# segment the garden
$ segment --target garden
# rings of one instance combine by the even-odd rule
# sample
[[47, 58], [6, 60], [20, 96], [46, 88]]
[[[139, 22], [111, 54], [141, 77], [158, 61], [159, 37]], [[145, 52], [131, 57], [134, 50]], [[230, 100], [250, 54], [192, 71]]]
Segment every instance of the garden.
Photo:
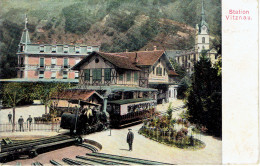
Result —
[[172, 114], [173, 110], [170, 104], [166, 113], [152, 112], [149, 113], [143, 121], [143, 125], [140, 129], [138, 133], [150, 139], [166, 145], [180, 148], [185, 149], [191, 149], [195, 150], [204, 148], [206, 146], [204, 142], [201, 141], [201, 133], [206, 132], [207, 128], [203, 126], [192, 124], [187, 120], [187, 116], [188, 116], [184, 110], [181, 114], [180, 113], [178, 119], [172, 117]]

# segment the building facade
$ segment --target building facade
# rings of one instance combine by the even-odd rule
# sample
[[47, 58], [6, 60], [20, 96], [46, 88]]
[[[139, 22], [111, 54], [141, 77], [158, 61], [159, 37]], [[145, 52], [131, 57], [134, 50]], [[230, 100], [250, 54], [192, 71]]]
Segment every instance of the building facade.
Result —
[[189, 73], [191, 74], [192, 73], [194, 69], [194, 64], [199, 60], [202, 51], [207, 51], [207, 55], [206, 55], [210, 60], [212, 64], [212, 65], [216, 63], [218, 59], [219, 55], [215, 49], [210, 49], [210, 35], [209, 26], [207, 23], [205, 18], [204, 1], [202, 1], [201, 20], [199, 24], [196, 24], [195, 43], [194, 49], [190, 50], [170, 50], [166, 51], [167, 56], [172, 58]]
[[66, 44], [35, 44], [31, 43], [28, 30], [26, 25], [27, 23], [27, 19], [26, 17], [25, 25], [19, 45], [19, 48], [17, 53], [18, 57], [17, 78], [36, 79], [78, 79], [79, 75], [78, 71], [72, 71], [71, 67], [75, 65], [80, 61], [86, 56], [88, 55], [93, 51], [99, 51], [99, 46], [94, 46]]
[[[169, 85], [176, 85], [175, 78], [178, 74], [174, 70], [171, 64], [164, 51], [160, 50], [156, 50], [152, 51], [125, 52], [117, 53], [112, 53], [94, 52], [85, 58], [72, 68], [72, 70], [78, 70], [80, 75], [79, 78], [79, 85], [82, 89], [87, 88], [96, 88], [101, 87], [117, 87], [117, 89], [127, 89], [124, 87], [129, 87], [126, 93], [122, 93], [118, 95], [122, 99], [127, 99], [143, 97], [149, 97], [155, 99], [160, 103], [162, 100], [169, 101], [169, 97], [168, 93]], [[154, 93], [155, 89], [157, 92], [156, 96]]]

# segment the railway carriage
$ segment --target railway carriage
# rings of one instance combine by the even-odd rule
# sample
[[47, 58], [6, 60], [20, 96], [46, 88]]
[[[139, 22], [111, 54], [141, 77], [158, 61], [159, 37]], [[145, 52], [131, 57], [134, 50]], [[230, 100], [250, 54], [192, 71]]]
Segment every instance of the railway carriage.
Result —
[[156, 100], [148, 98], [140, 98], [136, 99], [128, 99], [120, 100], [108, 101], [107, 111], [110, 115], [110, 122], [113, 127], [122, 127], [126, 125], [129, 125], [134, 123], [141, 122], [147, 113], [154, 110], [156, 105]]

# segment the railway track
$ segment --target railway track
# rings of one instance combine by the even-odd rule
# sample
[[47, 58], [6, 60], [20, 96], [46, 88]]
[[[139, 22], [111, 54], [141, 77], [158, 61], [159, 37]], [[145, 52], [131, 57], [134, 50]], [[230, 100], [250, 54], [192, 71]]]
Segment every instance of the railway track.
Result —
[[0, 153], [0, 161], [5, 161], [9, 157], [19, 156], [21, 154], [28, 154], [30, 158], [31, 157], [34, 157], [38, 155], [36, 151], [40, 149], [42, 149], [57, 145], [61, 145], [67, 143], [75, 143], [79, 141], [79, 139], [80, 138], [66, 135], [57, 135], [59, 136], [47, 137], [49, 138], [44, 138], [33, 140], [20, 142], [18, 143], [10, 144], [2, 146], [2, 149]]

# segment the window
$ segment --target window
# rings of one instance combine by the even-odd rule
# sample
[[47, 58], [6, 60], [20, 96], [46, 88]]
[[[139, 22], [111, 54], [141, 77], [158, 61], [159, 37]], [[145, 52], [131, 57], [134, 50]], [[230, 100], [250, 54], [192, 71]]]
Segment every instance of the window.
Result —
[[51, 61], [51, 66], [53, 69], [56, 64], [56, 58], [52, 58]]
[[91, 46], [87, 46], [87, 53], [91, 53], [92, 51], [92, 47]]
[[153, 74], [155, 74], [155, 67], [153, 65]]
[[69, 48], [66, 44], [64, 47], [64, 53], [68, 53]]
[[56, 77], [56, 72], [54, 70], [51, 75], [51, 79], [55, 79]]
[[75, 79], [78, 79], [79, 77], [79, 72], [77, 71], [75, 71]]
[[101, 81], [102, 75], [102, 70], [100, 69], [93, 69], [92, 72], [93, 77], [93, 81]]
[[56, 52], [56, 45], [53, 45], [52, 48], [52, 52]]
[[215, 54], [215, 59], [219, 58], [218, 57], [218, 54]]
[[40, 52], [44, 52], [44, 45], [41, 45], [40, 48]]
[[194, 53], [193, 55], [193, 59], [195, 62], [196, 58], [196, 55]]
[[123, 81], [123, 74], [119, 74], [119, 81]]
[[63, 71], [63, 79], [67, 79], [68, 77], [68, 71]]
[[24, 46], [21, 46], [20, 48], [20, 52], [23, 52], [24, 50]]
[[68, 68], [69, 67], [68, 62], [68, 58], [64, 58], [64, 68]]
[[135, 72], [134, 75], [134, 81], [137, 82], [138, 80], [138, 72]]
[[95, 60], [95, 63], [99, 63], [99, 59], [97, 57]]
[[202, 43], [205, 43], [205, 37], [202, 37]]
[[127, 72], [127, 81], [131, 81], [131, 72]]
[[76, 48], [75, 46], [75, 51], [76, 53], [80, 53], [80, 47], [78, 45]]
[[156, 75], [158, 76], [162, 76], [162, 68], [161, 67], [157, 67], [156, 70]]
[[105, 81], [111, 81], [111, 69], [106, 69], [104, 70], [105, 74], [104, 72], [105, 76]]
[[90, 69], [85, 69], [84, 71], [84, 75], [85, 81], [90, 81]]
[[166, 69], [164, 67], [164, 75], [163, 73], [164, 77], [166, 73]]
[[40, 79], [44, 78], [44, 71], [39, 71], [39, 77]]
[[40, 67], [44, 67], [44, 58], [40, 58]]
[[205, 48], [206, 47], [202, 46], [202, 49], [205, 50]]
[[24, 59], [25, 58], [21, 57], [20, 62], [21, 67], [25, 66], [24, 65]]

